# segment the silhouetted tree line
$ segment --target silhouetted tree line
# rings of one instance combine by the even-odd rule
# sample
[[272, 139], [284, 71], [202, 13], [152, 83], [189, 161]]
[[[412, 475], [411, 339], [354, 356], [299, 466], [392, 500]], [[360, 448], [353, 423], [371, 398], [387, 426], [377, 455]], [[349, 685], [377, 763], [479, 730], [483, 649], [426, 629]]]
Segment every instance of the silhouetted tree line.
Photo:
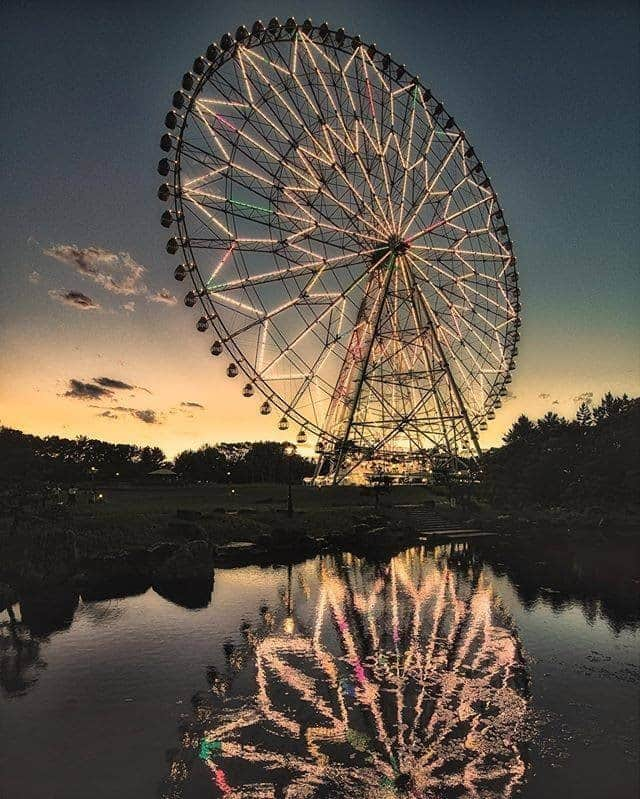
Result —
[[114, 444], [84, 437], [69, 439], [56, 436], [39, 437], [6, 427], [0, 427], [0, 480], [27, 483], [33, 481], [41, 481], [62, 483], [81, 482], [88, 479], [107, 479], [117, 476], [130, 479], [142, 477], [166, 463], [164, 452], [158, 447], [142, 447], [125, 444]]
[[[56, 436], [39, 437], [6, 427], [0, 427], [0, 480], [22, 484], [34, 482], [70, 483], [117, 478], [125, 480], [141, 480], [158, 468], [169, 465], [161, 448], [109, 443], [83, 437], [69, 439]], [[297, 454], [286, 455], [284, 443], [266, 442], [225, 443], [214, 446], [206, 445], [197, 450], [186, 450], [175, 457], [174, 468], [179, 478], [185, 482], [232, 482], [236, 483], [259, 482], [287, 482], [290, 468], [293, 482], [299, 482], [314, 471], [312, 462]]]
[[212, 482], [257, 483], [271, 482], [283, 483], [288, 481], [290, 468], [293, 482], [300, 482], [304, 477], [312, 475], [314, 467], [312, 461], [297, 454], [287, 455], [285, 451], [286, 443], [263, 441], [262, 442], [222, 443], [214, 446], [206, 445], [197, 450], [186, 450], [177, 456], [174, 463], [175, 470], [181, 479], [191, 482], [208, 481]]
[[608, 392], [593, 409], [588, 403], [581, 403], [574, 420], [570, 421], [550, 411], [535, 422], [524, 415], [519, 417], [504, 437], [505, 446], [487, 452], [482, 459], [481, 490], [490, 502], [499, 506], [524, 507], [535, 505], [576, 509], [595, 507], [628, 507], [639, 503], [638, 490], [640, 474], [640, 398], [617, 397]]

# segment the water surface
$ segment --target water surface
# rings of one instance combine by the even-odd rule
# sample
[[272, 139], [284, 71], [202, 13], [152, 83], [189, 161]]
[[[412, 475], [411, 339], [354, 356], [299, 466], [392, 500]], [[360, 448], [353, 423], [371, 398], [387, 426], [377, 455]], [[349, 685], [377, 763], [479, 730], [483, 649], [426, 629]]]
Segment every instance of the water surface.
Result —
[[412, 549], [384, 562], [369, 562], [349, 555], [327, 556], [292, 565], [217, 570], [212, 582], [96, 586], [82, 596], [62, 590], [22, 596], [20, 603], [0, 615], [0, 798], [8, 799], [73, 799], [127, 797], [381, 797], [635, 797], [638, 792], [638, 625], [636, 554], [627, 547], [562, 543], [528, 544], [479, 538], [469, 543]]

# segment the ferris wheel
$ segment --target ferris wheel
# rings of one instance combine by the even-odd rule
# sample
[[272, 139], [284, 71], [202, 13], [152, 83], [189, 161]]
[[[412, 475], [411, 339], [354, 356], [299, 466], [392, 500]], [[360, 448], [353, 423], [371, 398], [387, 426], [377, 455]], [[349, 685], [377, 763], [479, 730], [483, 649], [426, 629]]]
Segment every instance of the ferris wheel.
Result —
[[197, 330], [212, 335], [211, 354], [228, 358], [226, 373], [231, 380], [242, 376], [240, 394], [258, 398], [260, 414], [272, 414], [279, 430], [294, 429], [299, 445], [314, 437], [319, 456], [317, 474], [339, 483], [364, 462], [420, 458], [434, 464], [480, 453], [478, 437], [506, 396], [517, 353], [520, 304], [514, 253], [504, 216], [491, 182], [467, 136], [426, 86], [376, 46], [328, 26], [273, 20], [225, 35], [196, 60], [173, 98], [173, 108], [166, 116], [159, 173], [167, 178], [157, 195], [173, 207], [162, 214], [162, 225], [178, 228], [167, 244], [168, 253], [184, 255], [174, 277], [192, 282], [184, 305], [202, 307]]

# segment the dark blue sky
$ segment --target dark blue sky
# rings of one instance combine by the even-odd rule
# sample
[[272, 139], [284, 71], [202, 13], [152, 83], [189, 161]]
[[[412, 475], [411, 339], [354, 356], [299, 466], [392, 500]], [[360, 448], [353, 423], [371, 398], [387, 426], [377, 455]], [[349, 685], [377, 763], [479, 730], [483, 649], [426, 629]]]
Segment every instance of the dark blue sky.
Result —
[[[638, 133], [638, 5], [631, 2], [379, 2], [235, 3], [200, 2], [18, 2], [4, 3], [0, 55], [3, 72], [3, 212], [0, 222], [3, 245], [1, 308], [3, 330], [20, 360], [54, 360], [57, 335], [62, 348], [87, 332], [74, 309], [55, 307], [41, 286], [30, 285], [26, 276], [35, 268], [49, 288], [48, 276], [62, 269], [41, 253], [50, 244], [67, 243], [128, 252], [149, 270], [149, 284], [174, 288], [169, 277], [174, 261], [166, 256], [155, 191], [160, 180], [155, 171], [163, 118], [182, 75], [212, 39], [260, 17], [265, 22], [273, 15], [330, 22], [379, 45], [420, 76], [464, 128], [488, 170], [508, 218], [520, 265], [524, 322], [515, 392], [533, 399], [539, 390], [567, 402], [570, 394], [607, 387], [637, 392], [639, 384], [637, 355], [639, 142]], [[189, 336], [180, 309], [168, 309], [165, 318], [149, 306], [136, 315], [138, 341], [149, 340], [145, 358], [172, 357], [157, 326]], [[99, 331], [117, 340], [115, 317], [97, 325]], [[154, 349], [160, 334], [163, 352]], [[4, 365], [13, 357], [5, 350]]]

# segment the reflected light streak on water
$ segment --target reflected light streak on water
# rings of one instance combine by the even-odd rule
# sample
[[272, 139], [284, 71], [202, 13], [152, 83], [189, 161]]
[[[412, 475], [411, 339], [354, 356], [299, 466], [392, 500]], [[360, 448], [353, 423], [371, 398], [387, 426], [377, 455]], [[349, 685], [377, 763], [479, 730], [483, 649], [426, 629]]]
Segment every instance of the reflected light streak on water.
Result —
[[[191, 777], [205, 762], [218, 793], [231, 797], [389, 797], [401, 795], [423, 799], [462, 790], [467, 797], [509, 797], [525, 774], [524, 745], [527, 718], [526, 677], [518, 639], [490, 584], [478, 569], [466, 574], [418, 549], [401, 554], [383, 566], [373, 566], [350, 556], [324, 559], [293, 569], [285, 601], [262, 626], [246, 631], [246, 654], [236, 660], [232, 675], [203, 697], [183, 740], [186, 745], [173, 761], [165, 797], [181, 797]], [[251, 692], [235, 692], [235, 672], [251, 672]], [[290, 595], [297, 577], [306, 590]]]

